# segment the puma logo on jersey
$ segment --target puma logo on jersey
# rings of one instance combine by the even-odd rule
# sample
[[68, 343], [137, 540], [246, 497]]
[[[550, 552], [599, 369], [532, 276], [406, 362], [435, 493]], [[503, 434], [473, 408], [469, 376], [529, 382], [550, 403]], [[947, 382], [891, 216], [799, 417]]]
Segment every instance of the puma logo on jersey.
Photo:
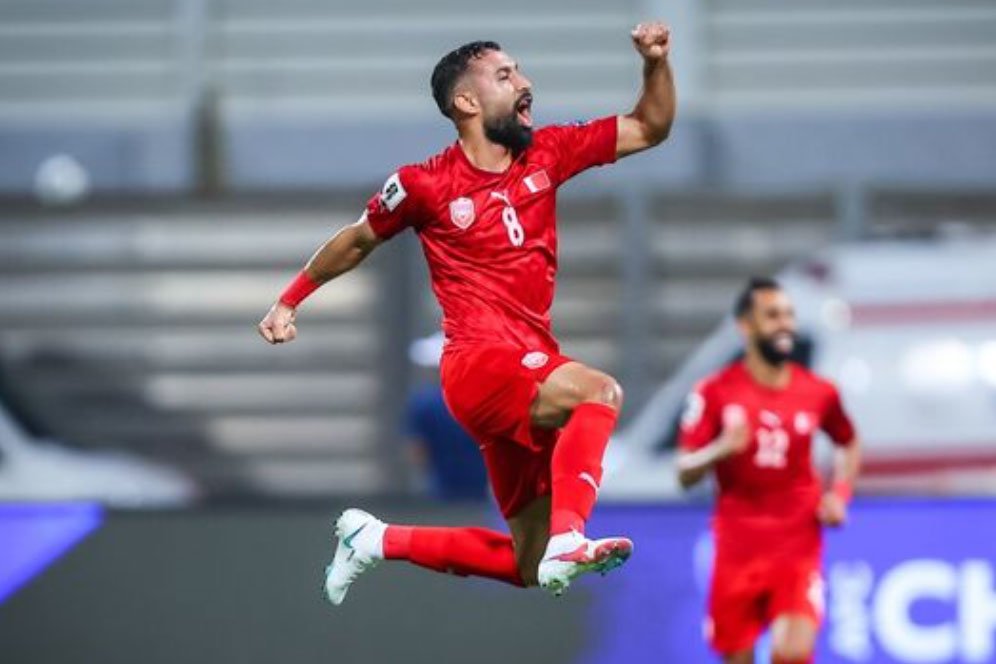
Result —
[[759, 416], [760, 422], [764, 425], [770, 428], [780, 428], [782, 424], [780, 417], [776, 414], [767, 410], [761, 410]]

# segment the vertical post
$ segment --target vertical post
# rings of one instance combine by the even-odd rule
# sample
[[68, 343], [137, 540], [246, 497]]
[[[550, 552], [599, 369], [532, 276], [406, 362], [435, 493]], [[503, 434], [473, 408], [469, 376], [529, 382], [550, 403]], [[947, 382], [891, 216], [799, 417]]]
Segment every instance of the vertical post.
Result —
[[706, 36], [704, 27], [706, 10], [703, 3], [697, 0], [640, 0], [634, 9], [639, 13], [638, 21], [659, 20], [666, 22], [671, 28], [673, 33], [673, 44], [671, 52], [671, 60], [676, 82], [679, 92], [682, 109], [693, 109], [700, 107], [707, 92], [705, 88], [708, 60], [705, 46]]
[[414, 334], [419, 299], [418, 280], [411, 278], [416, 269], [417, 241], [413, 233], [403, 233], [379, 250], [378, 288], [380, 295], [377, 318], [380, 332], [380, 417], [378, 431], [378, 458], [386, 476], [385, 493], [400, 493], [410, 486], [406, 457], [399, 443], [400, 429], [405, 401], [411, 381], [411, 366], [408, 356], [408, 345]]
[[868, 226], [868, 196], [864, 185], [857, 181], [848, 181], [843, 184], [836, 193], [835, 200], [836, 227], [834, 235], [837, 242], [855, 242], [867, 237], [869, 231]]
[[206, 0], [175, 0], [175, 21], [178, 77], [180, 81], [182, 93], [187, 103], [193, 107], [202, 93], [205, 82], [205, 48], [207, 25]]
[[651, 351], [648, 347], [648, 326], [649, 278], [651, 267], [650, 230], [648, 216], [648, 192], [645, 187], [627, 186], [620, 192], [617, 207], [621, 211], [624, 231], [620, 236], [624, 245], [619, 254], [621, 260], [620, 271], [622, 284], [621, 293], [621, 318], [619, 344], [621, 351], [622, 382], [627, 395], [625, 413], [635, 413], [642, 405], [647, 395], [649, 375], [648, 366]]
[[208, 81], [206, 73], [208, 65], [206, 51], [208, 24], [206, 0], [176, 0], [176, 41], [178, 78], [184, 107], [191, 128], [190, 151], [195, 189], [202, 195], [208, 196], [220, 194], [224, 188], [224, 155], [217, 94]]

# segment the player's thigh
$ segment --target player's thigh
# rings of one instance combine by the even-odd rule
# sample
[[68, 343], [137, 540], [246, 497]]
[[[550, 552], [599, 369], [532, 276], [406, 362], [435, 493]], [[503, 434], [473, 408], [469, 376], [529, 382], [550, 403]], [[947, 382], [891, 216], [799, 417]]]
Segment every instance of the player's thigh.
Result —
[[772, 582], [773, 592], [770, 604], [770, 621], [772, 625], [772, 645], [775, 652], [784, 659], [804, 661], [810, 656], [814, 648], [824, 608], [824, 585], [817, 555], [813, 554], [795, 563], [780, 566]]
[[517, 564], [523, 580], [527, 586], [536, 585], [538, 566], [548, 543], [551, 500], [549, 494], [536, 498], [507, 520], [513, 540]]
[[712, 649], [724, 657], [734, 657], [753, 652], [756, 641], [767, 625], [764, 609], [765, 589], [763, 585], [763, 577], [757, 573], [756, 565], [719, 559], [715, 563], [708, 601], [708, 614], [705, 631], [706, 637]]
[[546, 428], [557, 428], [564, 425], [575, 408], [582, 403], [589, 402], [603, 403], [620, 411], [622, 404], [623, 396], [621, 387], [612, 376], [578, 362], [570, 361], [556, 368], [541, 383], [530, 409], [531, 420], [534, 425]]
[[771, 628], [772, 636], [772, 651], [778, 658], [789, 661], [806, 661], [812, 654], [815, 648], [818, 629], [818, 625], [810, 615], [789, 613], [776, 616]]
[[476, 438], [502, 439], [510, 440], [531, 448], [537, 447], [532, 434], [534, 427], [529, 416], [543, 382], [561, 366], [571, 362], [569, 358], [559, 355], [524, 351], [518, 347], [506, 344], [490, 344], [477, 347], [450, 350], [444, 353], [441, 366], [441, 384], [446, 402], [455, 418]]
[[724, 655], [723, 660], [724, 664], [754, 664], [754, 650], [747, 650], [736, 653]]

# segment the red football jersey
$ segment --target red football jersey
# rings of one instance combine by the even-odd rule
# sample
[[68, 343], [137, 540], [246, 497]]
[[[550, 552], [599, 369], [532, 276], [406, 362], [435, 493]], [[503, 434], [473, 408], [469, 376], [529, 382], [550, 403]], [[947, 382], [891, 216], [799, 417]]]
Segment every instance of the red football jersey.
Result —
[[433, 289], [444, 314], [443, 327], [448, 343], [514, 342], [525, 348], [558, 352], [558, 346], [551, 331], [550, 316], [557, 266], [556, 189], [583, 169], [615, 161], [617, 118], [613, 116], [588, 123], [545, 127], [534, 131], [532, 144], [501, 174], [482, 170], [471, 164], [458, 142], [421, 164], [405, 165], [389, 178], [381, 191], [370, 199], [366, 211], [368, 221], [376, 234], [387, 239], [410, 225], [418, 234], [428, 263]]
[[823, 486], [812, 464], [811, 450], [813, 433], [818, 429], [825, 431], [836, 445], [848, 445], [854, 440], [855, 432], [834, 385], [797, 364], [789, 364], [790, 380], [786, 388], [776, 389], [757, 384], [743, 362], [736, 362], [701, 382], [690, 396], [682, 419], [680, 445], [690, 451], [709, 444], [719, 436], [730, 409], [740, 409], [752, 434], [746, 450], [718, 463], [715, 468], [719, 492], [713, 524], [720, 554], [758, 554], [771, 555], [782, 552], [794, 555], [820, 552], [820, 529], [816, 514]]

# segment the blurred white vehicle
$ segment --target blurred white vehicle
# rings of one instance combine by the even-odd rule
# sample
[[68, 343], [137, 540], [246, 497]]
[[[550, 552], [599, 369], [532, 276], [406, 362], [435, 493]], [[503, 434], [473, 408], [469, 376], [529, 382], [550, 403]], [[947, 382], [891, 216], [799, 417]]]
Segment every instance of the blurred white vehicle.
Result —
[[94, 501], [112, 507], [173, 507], [191, 503], [199, 495], [192, 480], [179, 472], [124, 453], [114, 452], [82, 452], [47, 441], [37, 441], [30, 438], [0, 403], [0, 501], [32, 502], [47, 501]]
[[[812, 368], [836, 382], [865, 444], [865, 462], [858, 489], [865, 492], [996, 494], [996, 241], [989, 237], [956, 240], [892, 241], [839, 246], [784, 271], [777, 278], [794, 299], [799, 321], [800, 347]], [[675, 428], [687, 394], [698, 380], [738, 356], [742, 344], [729, 316], [654, 395], [628, 428], [620, 432], [611, 445], [602, 497], [639, 500], [680, 495], [673, 467]], [[829, 445], [816, 445], [826, 453]]]

